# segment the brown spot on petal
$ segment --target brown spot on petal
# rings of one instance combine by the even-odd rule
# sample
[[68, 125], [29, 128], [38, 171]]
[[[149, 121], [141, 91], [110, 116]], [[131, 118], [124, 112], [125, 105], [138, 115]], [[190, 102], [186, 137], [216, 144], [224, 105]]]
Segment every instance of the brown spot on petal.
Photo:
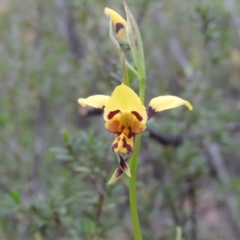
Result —
[[131, 113], [139, 120], [137, 121], [142, 121], [143, 118], [142, 117], [139, 113], [135, 111], [131, 111]]
[[115, 29], [116, 35], [123, 27], [124, 29], [124, 25], [120, 23], [117, 23], [115, 26]]
[[129, 131], [128, 138], [131, 138], [134, 134], [132, 131], [132, 129], [129, 125], [128, 129]]
[[122, 112], [120, 110], [117, 110], [109, 112], [108, 116], [107, 117], [109, 120], [113, 118], [117, 113]]
[[115, 177], [116, 179], [120, 177], [123, 173], [124, 172], [120, 166], [116, 169], [118, 170], [115, 172]]
[[121, 155], [119, 155], [120, 159], [120, 165], [119, 163], [120, 166], [123, 170], [124, 171], [128, 168], [126, 163], [127, 163], [128, 158], [124, 159]]
[[148, 120], [157, 112], [150, 106], [149, 105], [147, 113], [148, 117]]
[[123, 142], [123, 149], [124, 147], [127, 151], [127, 154], [130, 154], [132, 151], [132, 146], [128, 144], [127, 143], [125, 136], [122, 140]]
[[112, 150], [114, 153], [114, 149], [118, 147], [118, 143], [116, 143], [112, 145]]

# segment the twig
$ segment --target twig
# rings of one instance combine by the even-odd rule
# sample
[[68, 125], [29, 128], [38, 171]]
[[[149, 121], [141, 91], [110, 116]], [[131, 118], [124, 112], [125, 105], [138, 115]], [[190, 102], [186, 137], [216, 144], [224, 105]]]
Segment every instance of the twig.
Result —
[[170, 146], [177, 147], [183, 144], [183, 140], [184, 142], [183, 135], [175, 136], [171, 136], [165, 135], [157, 131], [150, 127], [147, 128], [147, 129], [149, 133], [149, 137], [156, 141], [165, 146]]
[[106, 194], [104, 190], [97, 179], [95, 175], [90, 175], [90, 179], [93, 184], [95, 187], [97, 191], [98, 195], [98, 203], [96, 205], [96, 213], [95, 218], [96, 216], [96, 221], [99, 225], [99, 220], [102, 212], [102, 208]]

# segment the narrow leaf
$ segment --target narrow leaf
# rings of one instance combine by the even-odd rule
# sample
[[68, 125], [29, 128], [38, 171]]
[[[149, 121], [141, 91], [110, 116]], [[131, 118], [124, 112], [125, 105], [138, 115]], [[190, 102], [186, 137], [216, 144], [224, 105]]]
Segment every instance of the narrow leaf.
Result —
[[134, 17], [125, 1], [123, 0], [123, 2], [126, 14], [127, 20], [127, 26], [126, 30], [127, 34], [128, 42], [133, 55], [133, 58], [135, 62], [140, 79], [146, 79], [145, 68], [144, 54], [142, 41], [138, 26]]

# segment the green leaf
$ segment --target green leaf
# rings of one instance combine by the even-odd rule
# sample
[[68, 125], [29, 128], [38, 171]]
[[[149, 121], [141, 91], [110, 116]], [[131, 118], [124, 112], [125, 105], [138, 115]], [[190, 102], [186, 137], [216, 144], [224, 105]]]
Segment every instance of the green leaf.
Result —
[[66, 146], [69, 145], [70, 141], [70, 138], [68, 133], [66, 129], [64, 129], [62, 133], [62, 137], [64, 142]]
[[14, 189], [10, 190], [9, 194], [16, 204], [20, 204], [21, 200], [20, 194], [19, 194], [18, 190]]
[[124, 0], [123, 2], [126, 14], [127, 20], [127, 26], [126, 31], [129, 45], [133, 55], [133, 58], [135, 62], [139, 76], [140, 81], [146, 79], [145, 67], [144, 54], [142, 41], [139, 29], [135, 19], [128, 6]]

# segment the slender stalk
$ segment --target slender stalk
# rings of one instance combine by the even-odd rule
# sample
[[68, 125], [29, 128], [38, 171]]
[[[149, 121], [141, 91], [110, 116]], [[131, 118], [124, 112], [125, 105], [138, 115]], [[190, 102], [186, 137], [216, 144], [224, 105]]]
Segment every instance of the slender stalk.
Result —
[[182, 240], [182, 228], [179, 226], [177, 226], [176, 231], [176, 240]]
[[145, 78], [141, 78], [139, 84], [140, 88], [139, 86], [139, 95], [141, 100], [144, 105], [145, 101], [145, 92], [146, 78], [144, 77]]
[[137, 168], [138, 162], [138, 154], [140, 149], [141, 139], [141, 135], [138, 135], [136, 141], [135, 149], [134, 150], [130, 163], [131, 174], [131, 178], [129, 178], [129, 190], [130, 206], [130, 210], [133, 227], [134, 234], [135, 240], [142, 240], [141, 230], [139, 222], [138, 212], [137, 205], [136, 183]]
[[[137, 203], [136, 182], [138, 159], [140, 149], [141, 141], [141, 134], [137, 136], [136, 141], [136, 142], [133, 153], [130, 163], [131, 177], [129, 180], [129, 188], [130, 208], [131, 216], [135, 240], [142, 240], [141, 230], [139, 222], [138, 212]], [[145, 76], [142, 78], [140, 78], [139, 85], [139, 92], [140, 98], [143, 104], [144, 104], [145, 98], [145, 84], [146, 80]]]
[[[127, 19], [127, 24], [126, 32], [129, 45], [132, 55], [137, 71], [137, 75], [139, 79], [139, 95], [143, 105], [145, 101], [145, 91], [146, 75], [145, 70], [144, 53], [142, 41], [138, 26], [125, 0], [123, 0], [125, 10]], [[139, 222], [138, 214], [137, 201], [136, 184], [137, 180], [136, 179], [137, 173], [138, 159], [141, 141], [141, 134], [136, 137], [136, 141], [133, 153], [130, 161], [130, 165], [131, 177], [129, 180], [129, 188], [130, 210], [135, 240], [142, 240], [141, 230]]]

